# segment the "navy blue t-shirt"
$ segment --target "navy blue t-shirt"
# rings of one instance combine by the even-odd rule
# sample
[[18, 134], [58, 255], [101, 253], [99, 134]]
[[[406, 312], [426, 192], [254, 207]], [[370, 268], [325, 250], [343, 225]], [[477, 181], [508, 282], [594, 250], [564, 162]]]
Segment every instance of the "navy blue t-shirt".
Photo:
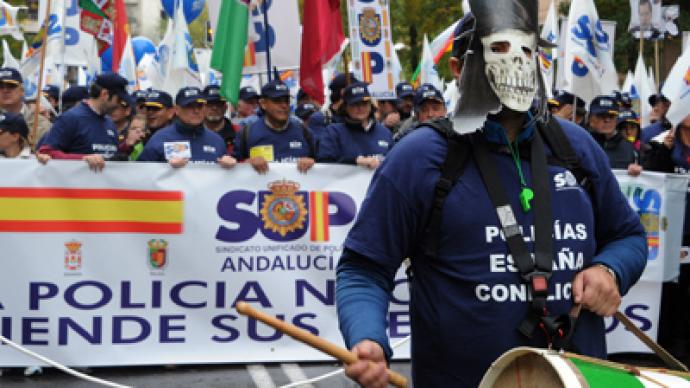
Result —
[[[297, 121], [289, 119], [287, 128], [280, 130], [275, 130], [268, 127], [264, 120], [258, 120], [243, 129], [235, 135], [233, 156], [240, 161], [246, 160], [251, 156], [262, 156], [269, 162], [296, 162], [299, 158], [308, 157], [314, 157], [313, 135], [311, 134], [310, 130]], [[246, 145], [244, 143], [246, 137], [248, 141]], [[245, 137], [244, 131], [248, 131]]]
[[361, 126], [356, 127], [343, 123], [331, 124], [327, 129], [324, 135], [320, 137], [317, 159], [322, 162], [331, 162], [349, 164], [355, 164], [357, 157], [361, 156], [368, 157], [375, 156], [383, 159], [392, 145], [393, 145], [392, 134], [390, 130], [378, 123], [374, 122], [372, 127], [366, 132]]
[[175, 120], [171, 125], [157, 131], [146, 144], [144, 149], [137, 160], [144, 161], [165, 162], [169, 160], [173, 157], [184, 158], [188, 159], [193, 162], [217, 162], [217, 159], [227, 154], [227, 150], [225, 142], [221, 136], [216, 133], [201, 126], [193, 128], [186, 127], [180, 124], [179, 120]]
[[99, 115], [90, 108], [86, 103], [82, 102], [58, 117], [48, 133], [42, 144], [69, 154], [101, 154], [107, 157], [113, 156], [118, 150], [117, 130], [113, 121], [107, 115]]
[[[517, 328], [529, 308], [527, 289], [514, 265], [501, 231], [496, 213], [474, 160], [470, 157], [464, 172], [446, 199], [441, 228], [439, 256], [433, 259], [413, 259], [413, 282], [411, 286], [411, 304], [413, 375], [415, 386], [432, 387], [476, 387], [490, 364], [506, 351], [518, 346], [546, 347], [545, 337], [538, 332], [532, 341], [521, 335]], [[393, 287], [393, 279], [404, 258], [418, 256], [435, 188], [447, 150], [446, 140], [431, 128], [422, 127], [407, 136], [393, 148], [374, 176], [356, 222], [347, 238], [337, 273], [337, 301], [340, 326], [348, 348], [367, 338], [378, 342], [390, 357], [385, 328], [388, 294]], [[548, 310], [555, 316], [567, 313], [571, 307], [571, 282], [577, 271], [598, 261], [616, 271], [623, 294], [638, 279], [645, 266], [647, 253], [645, 234], [638, 217], [629, 206], [608, 166], [606, 155], [587, 133], [573, 124], [559, 120], [594, 185], [593, 198], [579, 185], [572, 173], [561, 167], [549, 166], [553, 203], [554, 269], [549, 284]], [[489, 157], [494, 161], [528, 245], [533, 253], [533, 212], [524, 213], [518, 201], [520, 185], [516, 166], [509, 153], [492, 153]], [[583, 309], [573, 340], [581, 353], [606, 358], [603, 319]], [[530, 163], [522, 159], [522, 170], [528, 185], [532, 182]]]

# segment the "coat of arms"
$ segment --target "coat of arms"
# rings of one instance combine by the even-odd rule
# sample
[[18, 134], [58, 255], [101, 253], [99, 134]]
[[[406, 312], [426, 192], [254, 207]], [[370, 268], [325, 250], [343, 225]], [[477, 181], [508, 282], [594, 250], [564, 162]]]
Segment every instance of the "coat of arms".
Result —
[[307, 212], [303, 197], [297, 194], [300, 185], [295, 182], [284, 180], [269, 183], [268, 188], [272, 192], [264, 197], [263, 204], [260, 212], [265, 228], [280, 234], [283, 238], [287, 233], [304, 228]]
[[167, 253], [168, 241], [161, 239], [154, 239], [148, 241], [148, 261], [152, 269], [162, 269], [167, 263]]
[[365, 44], [372, 47], [377, 46], [381, 40], [381, 29], [382, 24], [381, 17], [374, 8], [364, 8], [362, 12], [359, 16], [359, 27], [361, 40]]
[[64, 264], [66, 270], [72, 271], [76, 271], [81, 269], [82, 263], [82, 253], [81, 251], [82, 243], [74, 240], [64, 244], [66, 249], [65, 251]]

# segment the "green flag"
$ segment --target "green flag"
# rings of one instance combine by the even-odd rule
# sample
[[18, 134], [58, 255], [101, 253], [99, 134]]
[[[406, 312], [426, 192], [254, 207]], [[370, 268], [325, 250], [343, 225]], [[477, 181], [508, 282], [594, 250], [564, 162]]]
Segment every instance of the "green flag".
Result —
[[211, 67], [223, 74], [221, 88], [221, 93], [227, 100], [236, 105], [237, 104], [244, 60], [245, 49], [247, 42], [247, 35], [249, 12], [248, 5], [250, 0], [224, 0], [221, 7], [211, 60]]

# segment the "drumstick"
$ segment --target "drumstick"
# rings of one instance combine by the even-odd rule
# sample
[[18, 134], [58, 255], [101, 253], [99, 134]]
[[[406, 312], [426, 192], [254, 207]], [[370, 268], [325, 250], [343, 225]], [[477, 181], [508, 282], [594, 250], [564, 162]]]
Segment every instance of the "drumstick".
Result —
[[[237, 302], [235, 308], [239, 313], [260, 321], [286, 334], [295, 339], [338, 359], [348, 365], [358, 361], [357, 356], [352, 352], [327, 341], [307, 331], [255, 309], [245, 302]], [[407, 378], [393, 371], [388, 370], [388, 374], [389, 382], [398, 387], [407, 387]]]
[[636, 336], [659, 356], [670, 368], [688, 372], [688, 368], [682, 363], [675, 358], [662, 347], [655, 342], [626, 317], [621, 311], [615, 313], [615, 318], [619, 320], [622, 324]]

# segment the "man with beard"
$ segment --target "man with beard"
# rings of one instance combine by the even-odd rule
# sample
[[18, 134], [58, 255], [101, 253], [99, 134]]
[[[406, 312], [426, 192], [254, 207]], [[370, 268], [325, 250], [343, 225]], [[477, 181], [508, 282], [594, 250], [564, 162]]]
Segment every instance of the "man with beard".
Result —
[[89, 98], [58, 117], [39, 150], [40, 153], [49, 155], [54, 159], [84, 160], [92, 170], [99, 171], [104, 168], [106, 159], [113, 158], [118, 151], [118, 134], [114, 123], [109, 116], [119, 105], [123, 101], [130, 98], [126, 90], [127, 80], [115, 73], [104, 73], [96, 77], [89, 90]]
[[[645, 232], [636, 213], [628, 205], [608, 165], [607, 157], [587, 133], [572, 123], [548, 117], [544, 87], [536, 57], [538, 45], [545, 46], [549, 43], [538, 39], [538, 0], [469, 0], [475, 22], [459, 85], [461, 95], [454, 119], [430, 123], [415, 130], [394, 147], [374, 175], [356, 221], [344, 243], [336, 275], [336, 299], [340, 328], [346, 343], [360, 360], [346, 367], [346, 374], [365, 387], [384, 387], [387, 382], [386, 364], [393, 354], [387, 337], [388, 307], [397, 272], [405, 258], [412, 258], [409, 270], [412, 374], [415, 387], [476, 387], [493, 361], [510, 349], [521, 346], [567, 348], [570, 343], [585, 355], [606, 358], [604, 316], [614, 315], [626, 291], [637, 281], [645, 266], [647, 254]], [[557, 258], [562, 251], [573, 252], [579, 259], [571, 265]], [[581, 307], [576, 328], [568, 318], [573, 304]]]
[[227, 102], [220, 93], [220, 87], [216, 85], [209, 85], [204, 90], [204, 96], [206, 100], [206, 106], [204, 124], [208, 130], [218, 133], [226, 143], [227, 152], [232, 155], [233, 143], [235, 136], [235, 130], [231, 122], [225, 116], [228, 106]]

